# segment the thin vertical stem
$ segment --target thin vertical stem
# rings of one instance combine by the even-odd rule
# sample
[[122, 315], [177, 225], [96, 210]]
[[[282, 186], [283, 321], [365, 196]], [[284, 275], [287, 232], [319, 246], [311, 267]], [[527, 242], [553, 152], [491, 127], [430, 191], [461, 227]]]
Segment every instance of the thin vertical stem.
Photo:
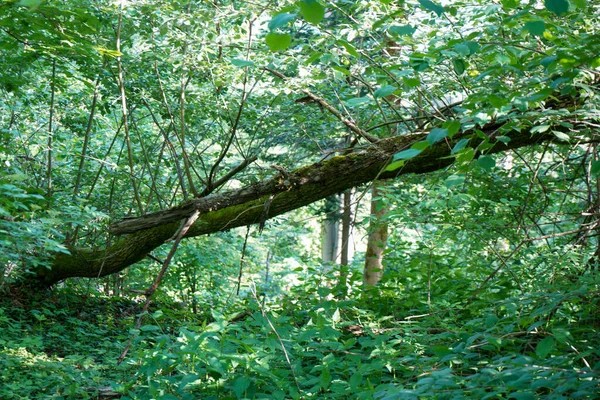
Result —
[[249, 234], [250, 229], [250, 225], [248, 225], [243, 246], [240, 260], [240, 264], [238, 276], [237, 288], [236, 295], [239, 295], [241, 286], [241, 281], [243, 274], [243, 265], [245, 261], [245, 256], [246, 250]]
[[79, 163], [73, 195], [74, 200], [77, 197], [80, 187], [83, 174], [84, 165], [87, 151], [89, 144], [92, 126], [96, 108], [99, 90], [100, 80], [100, 74], [96, 79], [90, 112], [87, 125]]
[[52, 193], [52, 157], [53, 135], [54, 104], [55, 98], [55, 90], [56, 68], [56, 61], [54, 58], [52, 65], [51, 92], [51, 96], [49, 116], [48, 130], [47, 147], [47, 168], [46, 172], [47, 190], [46, 197], [47, 195], [47, 203], [49, 207], [51, 199]]
[[128, 160], [130, 172], [130, 177], [134, 193], [134, 197], [140, 214], [144, 211], [141, 201], [135, 177], [133, 158], [127, 118], [127, 104], [124, 84], [122, 63], [121, 58], [121, 34], [123, 10], [123, 4], [121, 4], [121, 10], [119, 15], [116, 39], [116, 49], [119, 54], [117, 58], [118, 70], [118, 77], [121, 101], [123, 126], [125, 135], [125, 140], [128, 153]]

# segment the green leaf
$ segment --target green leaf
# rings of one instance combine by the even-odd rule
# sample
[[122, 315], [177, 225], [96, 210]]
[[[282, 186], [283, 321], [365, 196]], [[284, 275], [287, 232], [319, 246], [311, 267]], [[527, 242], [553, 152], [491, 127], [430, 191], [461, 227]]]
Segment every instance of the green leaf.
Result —
[[509, 399], [522, 400], [534, 400], [537, 398], [532, 393], [528, 392], [514, 392], [509, 395]]
[[395, 34], [401, 36], [412, 36], [416, 30], [416, 28], [411, 25], [393, 25], [395, 26], [391, 26], [388, 30], [390, 33]]
[[405, 160], [400, 160], [390, 163], [385, 169], [385, 171], [393, 171], [404, 166], [405, 162]]
[[494, 326], [499, 320], [499, 318], [494, 314], [489, 314], [486, 316], [485, 323], [486, 327], [490, 328]]
[[356, 106], [361, 104], [366, 103], [371, 101], [371, 98], [367, 97], [357, 97], [359, 98], [355, 98], [349, 99], [344, 102], [346, 105], [351, 107]]
[[496, 347], [499, 348], [502, 346], [502, 339], [495, 336], [489, 335], [485, 335], [485, 338], [488, 343], [491, 344]]
[[[563, 328], [554, 328], [556, 329], [552, 329], [552, 333], [557, 342], [564, 344], [566, 343], [569, 338], [573, 339], [572, 338], [571, 334], [567, 329]], [[598, 164], [596, 174], [600, 169], [600, 165], [599, 166]], [[594, 168], [592, 165], [592, 173], [594, 173]], [[600, 161], [599, 161], [594, 162], [600, 164]]]
[[358, 387], [363, 380], [363, 375], [357, 372], [355, 372], [351, 377], [348, 382], [352, 391], [356, 391]]
[[448, 131], [447, 129], [439, 128], [433, 128], [428, 134], [426, 139], [428, 143], [432, 145], [438, 142], [448, 136]]
[[335, 43], [342, 45], [349, 54], [353, 56], [358, 58], [360, 56], [359, 54], [353, 45], [346, 41], [342, 40], [339, 40]]
[[444, 7], [433, 2], [429, 0], [419, 0], [419, 2], [424, 9], [434, 12], [438, 17], [442, 15], [444, 13], [445, 9]]
[[37, 10], [43, 1], [44, 0], [22, 0], [18, 2], [17, 5], [29, 7], [29, 11], [33, 11]]
[[266, 35], [265, 40], [270, 50], [274, 52], [286, 50], [291, 44], [291, 36], [288, 34], [279, 33], [275, 32], [271, 32]]
[[407, 160], [415, 157], [421, 153], [423, 151], [416, 149], [407, 149], [394, 154], [393, 159], [393, 161], [403, 160]]
[[268, 25], [268, 29], [272, 31], [273, 30], [280, 28], [284, 26], [295, 19], [296, 18], [296, 14], [286, 13], [281, 13], [272, 18]]
[[299, 5], [301, 13], [304, 19], [308, 22], [314, 24], [319, 24], [324, 18], [325, 10], [323, 6], [316, 0], [302, 0]]
[[453, 58], [452, 60], [454, 69], [457, 75], [461, 75], [465, 72], [466, 68], [466, 63], [461, 59], [457, 58]]
[[594, 161], [591, 166], [591, 174], [596, 175], [600, 172], [600, 160], [596, 161]]
[[256, 65], [251, 61], [250, 60], [236, 59], [232, 59], [231, 62], [234, 65], [238, 67], [248, 67]]
[[570, 141], [570, 136], [567, 134], [563, 132], [557, 131], [552, 131], [552, 134], [560, 140], [562, 141], [566, 141], [566, 142]]
[[332, 65], [332, 69], [341, 73], [347, 76], [351, 76], [351, 72], [348, 69], [334, 65]]
[[518, 0], [502, 0], [502, 6], [506, 9], [510, 10], [515, 8], [520, 4]]
[[556, 344], [554, 338], [549, 336], [545, 338], [538, 343], [536, 347], [536, 354], [539, 358], [544, 359], [545, 359], [556, 346]]
[[571, 3], [577, 8], [582, 10], [587, 8], [587, 0], [571, 0]]
[[451, 152], [451, 154], [457, 153], [458, 152], [465, 148], [468, 143], [469, 143], [469, 139], [463, 138], [454, 146]]
[[443, 125], [443, 128], [447, 129], [448, 133], [448, 137], [452, 138], [452, 136], [453, 136], [460, 131], [461, 125], [460, 121], [456, 120], [448, 120], [450, 121], [446, 121]]
[[380, 98], [388, 96], [394, 93], [397, 89], [396, 87], [389, 85], [377, 89], [374, 93], [374, 97], [376, 98]]
[[475, 155], [475, 152], [473, 148], [468, 147], [464, 149], [457, 153], [456, 160], [459, 163], [470, 163], [473, 159]]
[[430, 147], [430, 143], [429, 143], [426, 141], [420, 141], [415, 143], [409, 148], [422, 151]]
[[537, 125], [539, 126], [535, 126], [529, 131], [533, 134], [538, 133], [542, 133], [547, 131], [550, 127], [550, 125]]
[[453, 187], [454, 186], [460, 185], [464, 182], [465, 178], [465, 175], [460, 175], [454, 174], [450, 176], [445, 180], [445, 186], [449, 188]]
[[568, 12], [569, 6], [569, 4], [567, 0], [545, 0], [545, 3], [544, 1], [546, 7], [549, 11], [553, 12], [559, 16]]
[[479, 157], [477, 161], [479, 166], [484, 169], [486, 170], [490, 170], [496, 166], [496, 163], [493, 157], [486, 155], [484, 155]]
[[412, 88], [419, 86], [421, 83], [419, 78], [411, 78], [403, 77], [403, 81], [407, 87]]
[[465, 43], [459, 43], [454, 46], [455, 51], [460, 55], [465, 57], [470, 55], [471, 51], [470, 52], [470, 47]]
[[242, 398], [244, 393], [250, 386], [250, 381], [248, 378], [239, 376], [241, 377], [236, 378], [233, 383], [233, 390], [237, 397], [238, 398]]
[[524, 28], [532, 34], [538, 36], [542, 36], [546, 28], [545, 22], [543, 21], [531, 21], [526, 23], [525, 22]]
[[341, 319], [340, 312], [339, 308], [336, 308], [336, 309], [332, 316], [332, 321], [335, 323], [339, 322]]
[[306, 59], [304, 63], [308, 65], [318, 60], [322, 55], [322, 53], [320, 52], [315, 52], [311, 54], [308, 59]]

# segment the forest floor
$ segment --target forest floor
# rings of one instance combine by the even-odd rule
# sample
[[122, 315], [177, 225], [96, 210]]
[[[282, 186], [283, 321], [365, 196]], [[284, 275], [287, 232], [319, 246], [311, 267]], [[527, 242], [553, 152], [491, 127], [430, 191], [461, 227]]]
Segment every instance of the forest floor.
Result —
[[[133, 329], [143, 304], [131, 299], [70, 291], [63, 288], [35, 301], [4, 297], [0, 303], [0, 399], [108, 399], [251, 399], [326, 398], [349, 399], [453, 399], [460, 398], [521, 399], [598, 398], [600, 377], [600, 341], [598, 335], [598, 311], [582, 320], [563, 321], [560, 316], [565, 301], [581, 307], [584, 301], [597, 303], [599, 299], [580, 293], [554, 304], [550, 294], [531, 294], [519, 305], [509, 299], [494, 305], [495, 314], [477, 305], [471, 308], [450, 307], [432, 313], [425, 306], [408, 310], [391, 298], [366, 301], [292, 294], [269, 306], [251, 300], [233, 305], [226, 316], [208, 308], [196, 314], [176, 303], [153, 305], [140, 329]], [[123, 363], [116, 362], [131, 337], [132, 349]]]

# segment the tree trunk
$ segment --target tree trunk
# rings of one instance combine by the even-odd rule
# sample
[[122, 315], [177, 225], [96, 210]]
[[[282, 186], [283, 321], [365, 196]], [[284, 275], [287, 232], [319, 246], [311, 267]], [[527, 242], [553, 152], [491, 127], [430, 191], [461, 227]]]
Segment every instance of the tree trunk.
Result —
[[384, 184], [379, 181], [375, 181], [372, 186], [371, 215], [364, 269], [363, 281], [366, 286], [375, 286], [380, 280], [383, 275], [384, 270], [383, 263], [383, 253], [387, 245], [388, 231], [388, 224], [382, 219], [388, 210], [381, 198], [381, 188]]
[[337, 262], [339, 247], [339, 197], [335, 195], [325, 199], [325, 218], [322, 223], [321, 240], [322, 261], [324, 264]]
[[[179, 228], [181, 222], [198, 210], [201, 215], [185, 236], [193, 237], [257, 223], [261, 220], [274, 217], [376, 179], [396, 178], [407, 173], [426, 173], [441, 169], [452, 163], [451, 150], [461, 138], [469, 139], [469, 145], [476, 149], [482, 142], [481, 135], [491, 137], [501, 128], [503, 124], [491, 124], [480, 129], [478, 135], [457, 134], [452, 138], [433, 145], [406, 163], [402, 168], [392, 171], [384, 171], [394, 154], [411, 147], [414, 143], [425, 141], [428, 133], [420, 133], [385, 139], [365, 149], [300, 168], [288, 173], [284, 171], [270, 180], [250, 185], [240, 189], [189, 200], [177, 207], [133, 218], [128, 218], [114, 224], [109, 229], [113, 235], [123, 235], [105, 249], [93, 249], [69, 248], [71, 254], [57, 254], [50, 269], [41, 269], [31, 278], [44, 286], [49, 286], [69, 277], [100, 277], [116, 273], [141, 260], [150, 252], [170, 239]], [[506, 143], [494, 141], [486, 151], [486, 155], [556, 139], [554, 135], [547, 133], [532, 135], [527, 129], [519, 132], [505, 132], [503, 136], [511, 139]], [[554, 130], [567, 130], [557, 125]], [[270, 207], [265, 207], [265, 202], [270, 202]]]
[[343, 194], [343, 204], [342, 225], [341, 248], [340, 267], [339, 286], [343, 293], [346, 294], [347, 284], [350, 243], [350, 237], [352, 217], [351, 207], [352, 201], [352, 189], [347, 189]]

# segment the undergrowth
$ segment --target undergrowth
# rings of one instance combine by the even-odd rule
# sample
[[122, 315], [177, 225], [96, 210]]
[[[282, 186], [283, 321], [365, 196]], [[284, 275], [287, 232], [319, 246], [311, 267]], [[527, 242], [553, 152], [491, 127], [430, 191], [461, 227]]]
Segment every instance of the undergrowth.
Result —
[[[544, 292], [523, 293], [501, 300], [478, 298], [458, 304], [418, 302], [418, 295], [392, 293], [395, 286], [384, 287], [378, 292], [361, 293], [358, 283], [349, 296], [342, 296], [335, 286], [323, 285], [316, 290], [313, 282], [297, 286], [278, 298], [264, 301], [257, 295], [237, 300], [221, 310], [207, 308], [196, 314], [173, 303], [154, 304], [139, 330], [132, 329], [142, 305], [133, 300], [57, 290], [48, 298], [18, 305], [5, 298], [0, 309], [0, 399], [59, 398], [184, 399], [380, 399], [588, 399], [597, 398], [600, 383], [599, 290], [592, 274], [567, 285], [555, 285]], [[130, 338], [134, 337], [132, 351], [123, 364], [117, 366], [117, 359]]]

